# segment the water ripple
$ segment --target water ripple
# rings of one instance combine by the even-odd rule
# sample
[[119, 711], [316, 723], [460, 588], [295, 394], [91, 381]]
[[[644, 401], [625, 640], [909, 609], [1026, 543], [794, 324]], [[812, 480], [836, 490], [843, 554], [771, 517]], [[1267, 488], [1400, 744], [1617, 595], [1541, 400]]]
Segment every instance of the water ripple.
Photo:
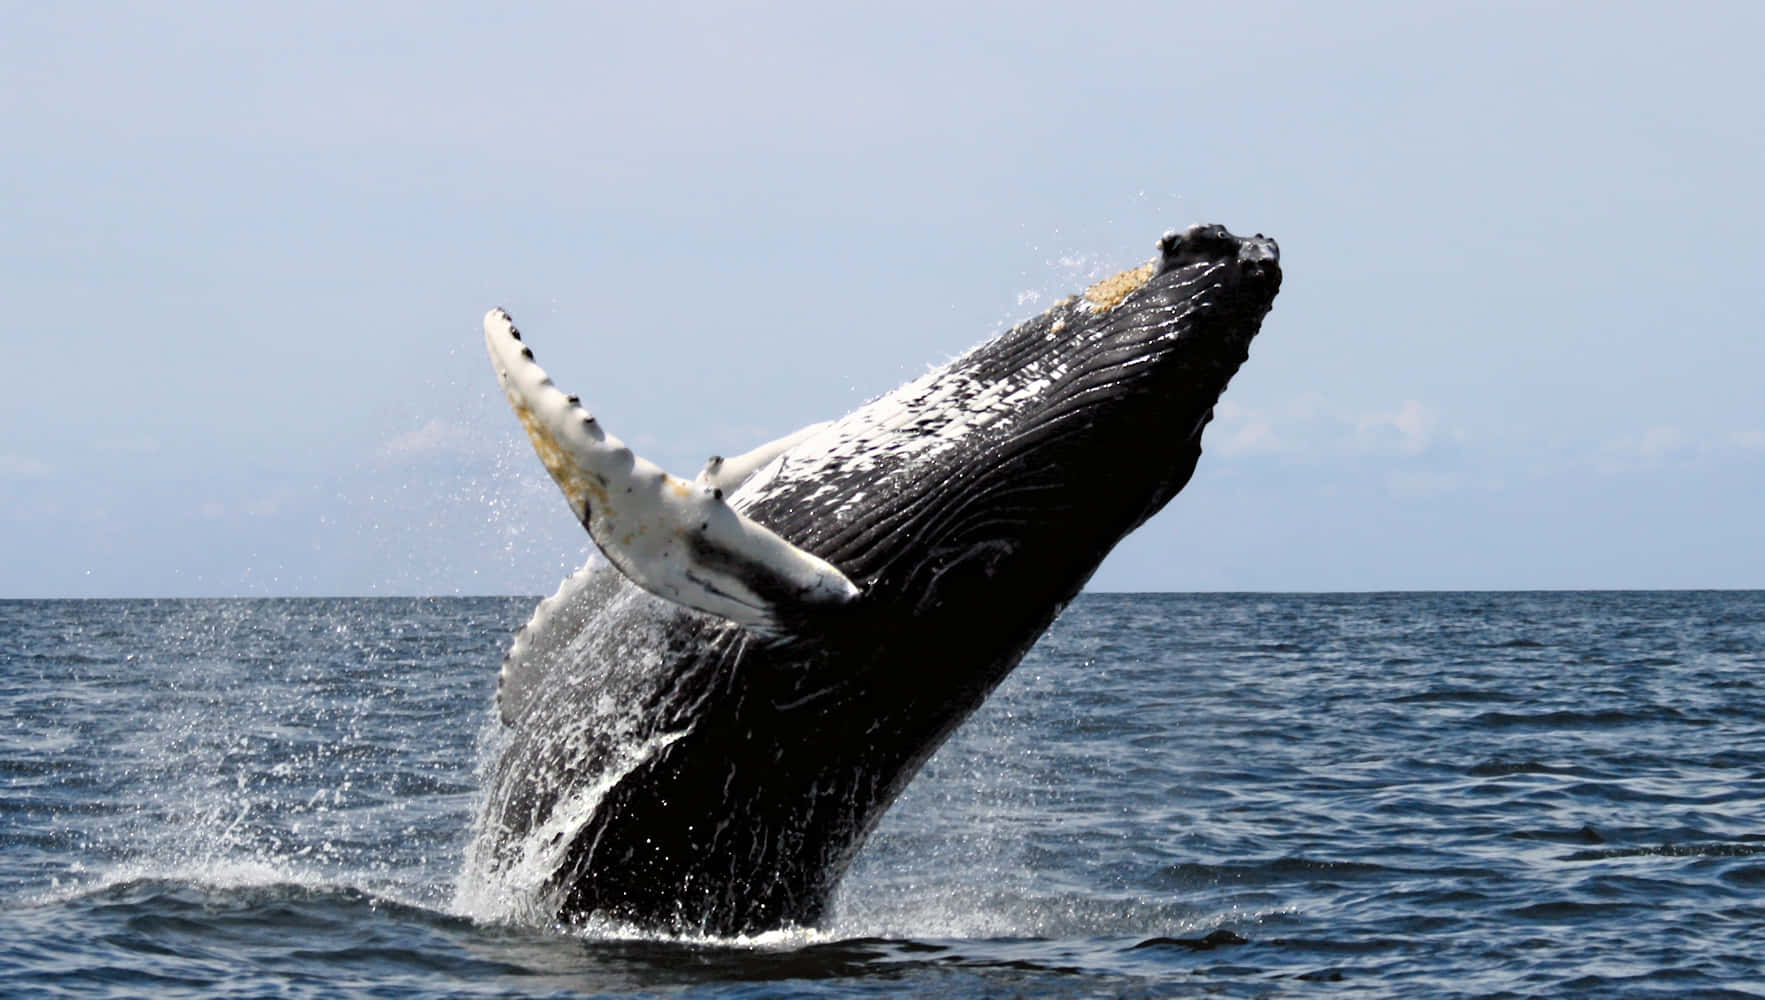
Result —
[[985, 708], [931, 762], [871, 838], [826, 925], [736, 941], [659, 939], [629, 932], [478, 923], [454, 911], [454, 884], [469, 834], [500, 647], [531, 606], [529, 600], [0, 602], [0, 782], [0, 993], [45, 996], [1195, 996], [1764, 996], [1765, 703], [1756, 697], [1765, 642], [1765, 594], [1383, 594], [1379, 595], [1088, 595], [1076, 603]]

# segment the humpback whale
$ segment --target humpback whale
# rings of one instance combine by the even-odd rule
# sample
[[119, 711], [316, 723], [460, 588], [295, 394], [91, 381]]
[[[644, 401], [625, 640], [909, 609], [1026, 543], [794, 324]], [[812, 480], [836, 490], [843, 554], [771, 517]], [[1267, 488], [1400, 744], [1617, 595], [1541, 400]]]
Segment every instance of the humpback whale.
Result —
[[601, 553], [537, 607], [505, 655], [497, 694], [503, 746], [491, 770], [466, 877], [490, 887], [503, 912], [540, 920], [724, 937], [817, 922], [867, 834], [928, 757], [1007, 675], [1120, 539], [1160, 509], [1190, 481], [1216, 401], [1245, 358], [1282, 281], [1275, 241], [1203, 224], [1165, 234], [1150, 262], [1098, 283], [853, 412], [727, 459], [712, 458], [694, 480], [673, 476], [636, 455], [545, 373], [506, 312], [485, 317], [485, 339], [499, 380], [541, 460]]

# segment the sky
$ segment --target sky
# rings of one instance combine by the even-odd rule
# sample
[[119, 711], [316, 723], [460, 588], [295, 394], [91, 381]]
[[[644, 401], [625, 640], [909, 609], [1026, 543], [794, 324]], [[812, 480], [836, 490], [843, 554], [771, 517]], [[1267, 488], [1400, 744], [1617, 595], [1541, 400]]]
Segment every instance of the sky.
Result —
[[855, 407], [1108, 273], [1143, 262], [1163, 230], [1206, 221], [1280, 240], [1286, 282], [1247, 363], [1222, 400], [1193, 483], [1104, 563], [1093, 589], [1310, 591], [1765, 587], [1765, 307], [1765, 197], [1765, 4], [1301, 3], [587, 5], [0, 3], [0, 288], [10, 312], [0, 395], [0, 598], [549, 593], [590, 549], [497, 392], [479, 330], [487, 308], [508, 307], [544, 366], [642, 454], [679, 473]]

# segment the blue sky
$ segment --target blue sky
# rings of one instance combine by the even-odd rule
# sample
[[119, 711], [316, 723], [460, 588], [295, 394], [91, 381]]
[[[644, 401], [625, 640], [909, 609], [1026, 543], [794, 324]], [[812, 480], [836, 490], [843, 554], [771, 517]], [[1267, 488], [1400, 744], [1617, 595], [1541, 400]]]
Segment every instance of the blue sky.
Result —
[[854, 407], [1106, 272], [1143, 261], [1163, 229], [1206, 220], [1280, 239], [1287, 281], [1249, 362], [1225, 397], [1192, 486], [1112, 556], [1092, 585], [1126, 590], [1765, 587], [1765, 346], [1761, 346], [1765, 152], [1765, 5], [1168, 3], [999, 5], [532, 6], [506, 12], [436, 5], [8, 4], [0, 40], [0, 284], [12, 317], [0, 404], [0, 597], [549, 592], [589, 546], [499, 399], [477, 326], [489, 306], [510, 308], [546, 366], [639, 450], [677, 472]]

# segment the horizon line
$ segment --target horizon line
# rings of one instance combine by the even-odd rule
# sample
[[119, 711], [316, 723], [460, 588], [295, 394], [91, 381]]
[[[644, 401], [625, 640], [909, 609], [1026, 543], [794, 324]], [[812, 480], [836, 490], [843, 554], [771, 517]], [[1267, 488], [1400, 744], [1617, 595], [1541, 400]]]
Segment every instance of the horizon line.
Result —
[[[1471, 594], [1630, 594], [1765, 593], [1765, 587], [1533, 587], [1453, 589], [1443, 588], [1396, 588], [1353, 590], [1318, 590], [1296, 589], [1254, 590], [1213, 589], [1197, 590], [1151, 590], [1085, 589], [1077, 596], [1361, 596]], [[284, 600], [303, 601], [352, 600], [542, 600], [549, 595], [538, 593], [460, 593], [394, 594], [207, 594], [44, 596], [0, 596], [0, 603], [115, 601], [258, 601]]]

